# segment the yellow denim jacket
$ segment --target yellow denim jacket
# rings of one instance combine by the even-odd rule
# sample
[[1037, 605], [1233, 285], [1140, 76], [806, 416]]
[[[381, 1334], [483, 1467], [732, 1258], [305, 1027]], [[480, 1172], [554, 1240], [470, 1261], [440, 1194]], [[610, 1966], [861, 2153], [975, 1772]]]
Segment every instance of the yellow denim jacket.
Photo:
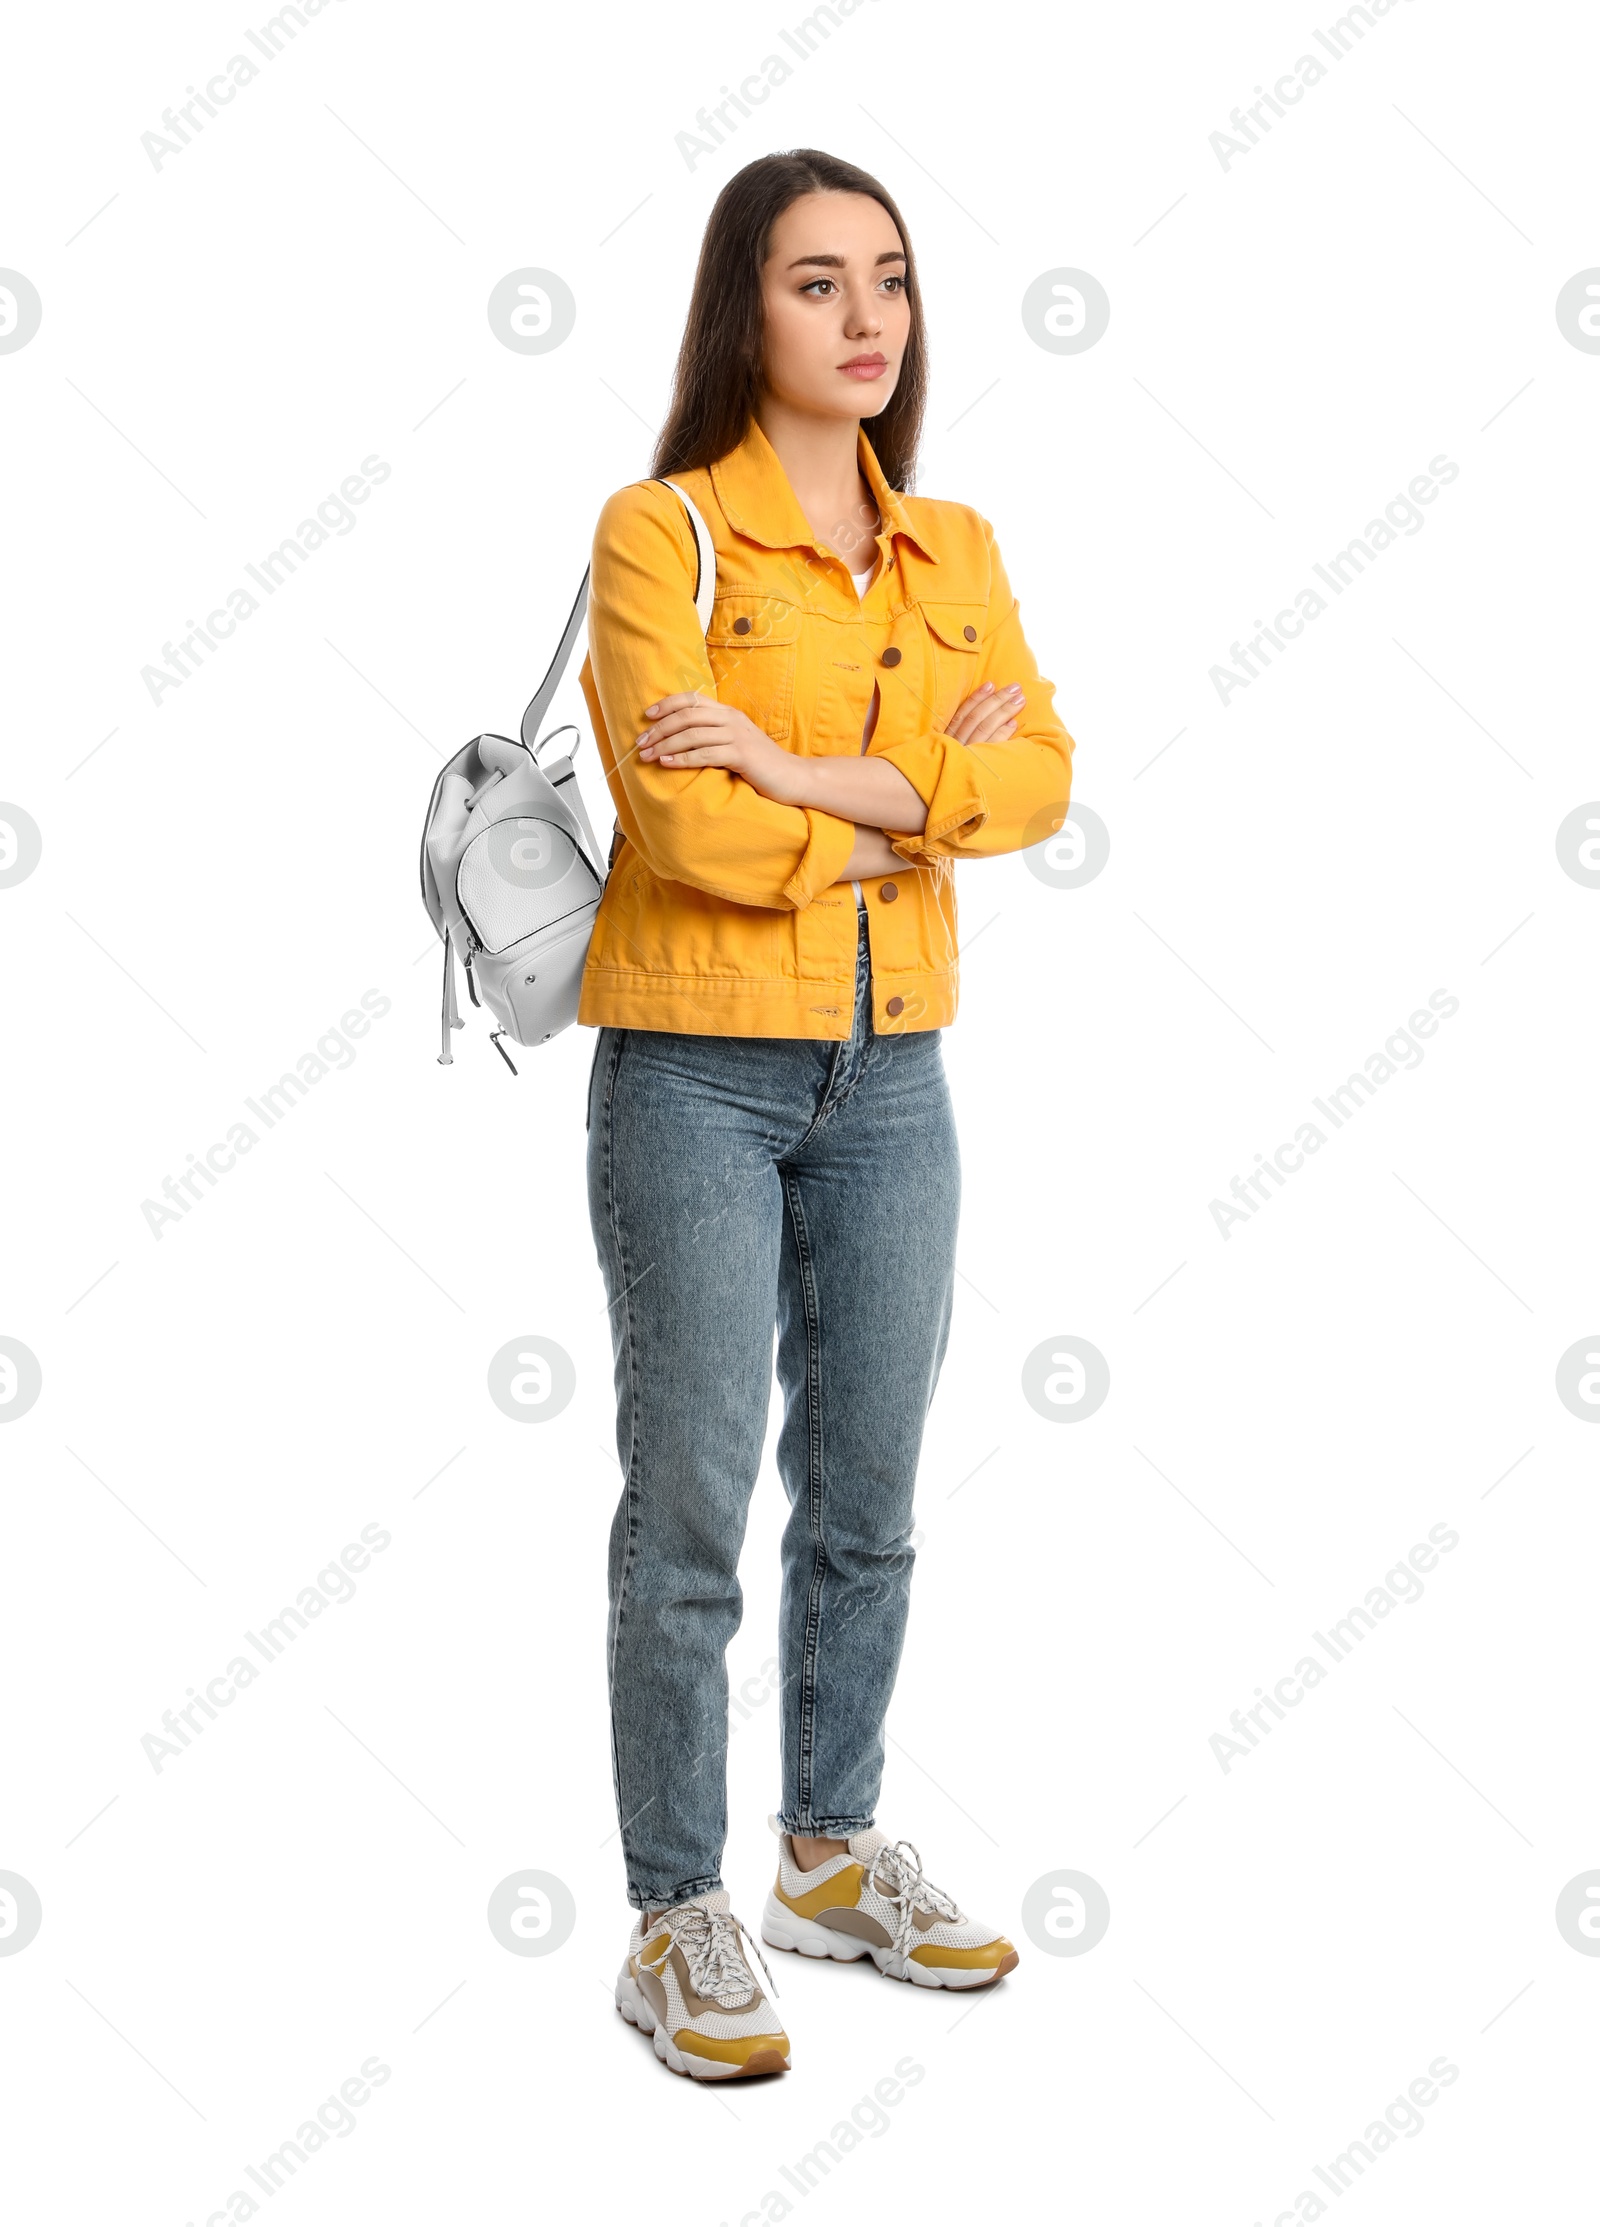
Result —
[[[851, 1033], [858, 914], [851, 883], [838, 881], [855, 842], [850, 820], [766, 799], [739, 774], [722, 768], [670, 769], [641, 762], [634, 747], [650, 703], [693, 689], [738, 707], [771, 739], [801, 755], [858, 755], [875, 681], [880, 707], [868, 751], [895, 764], [928, 807], [924, 831], [891, 837], [905, 870], [863, 881], [871, 951], [873, 1024], [878, 1034], [943, 1028], [955, 1017], [959, 976], [954, 861], [1015, 851], [1044, 839], [1062, 824], [1069, 799], [1073, 745], [1028, 646], [991, 527], [974, 509], [892, 491], [863, 431], [858, 456], [880, 512], [882, 566], [859, 602], [846, 564], [818, 544], [772, 446], [754, 420], [740, 446], [706, 469], [676, 474], [709, 525], [718, 560], [714, 616], [703, 636], [695, 610], [696, 547], [690, 520], [670, 487], [648, 480], [620, 489], [603, 507], [593, 544], [588, 655], [580, 676], [620, 827], [583, 977], [579, 1022], [682, 1033], [842, 1040]], [[959, 704], [986, 679], [1026, 691], [1014, 736], [969, 747], [941, 731]]]

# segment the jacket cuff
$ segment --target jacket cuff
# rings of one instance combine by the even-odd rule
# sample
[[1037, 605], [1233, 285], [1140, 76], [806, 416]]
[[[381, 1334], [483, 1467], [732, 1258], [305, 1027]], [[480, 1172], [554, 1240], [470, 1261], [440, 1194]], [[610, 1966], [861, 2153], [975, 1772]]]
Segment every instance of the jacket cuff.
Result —
[[797, 910], [805, 909], [817, 895], [840, 880], [856, 841], [855, 824], [822, 811], [808, 808], [804, 811], [809, 830], [808, 840], [795, 871], [784, 890], [785, 899]]
[[986, 823], [990, 811], [979, 780], [980, 762], [965, 746], [949, 737], [930, 735], [874, 754], [896, 767], [915, 790], [928, 810], [925, 827], [918, 834], [889, 835], [893, 849], [909, 861], [939, 855], [932, 847]]

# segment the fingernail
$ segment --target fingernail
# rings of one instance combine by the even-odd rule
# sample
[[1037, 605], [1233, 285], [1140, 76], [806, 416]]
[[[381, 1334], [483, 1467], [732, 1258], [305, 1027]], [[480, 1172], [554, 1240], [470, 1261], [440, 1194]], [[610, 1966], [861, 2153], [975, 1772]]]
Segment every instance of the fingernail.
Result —
[[647, 716], [653, 716], [659, 711], [659, 701], [646, 706], [645, 708]]

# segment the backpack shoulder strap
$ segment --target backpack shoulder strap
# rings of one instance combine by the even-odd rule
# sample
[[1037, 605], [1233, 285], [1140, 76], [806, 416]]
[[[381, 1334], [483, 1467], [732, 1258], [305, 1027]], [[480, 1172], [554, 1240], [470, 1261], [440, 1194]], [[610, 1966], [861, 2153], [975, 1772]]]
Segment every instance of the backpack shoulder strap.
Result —
[[587, 567], [552, 661], [544, 678], [521, 718], [520, 735], [523, 744], [532, 752], [538, 741], [539, 733], [569, 661], [573, 646], [586, 614], [590, 573]]
[[662, 479], [659, 483], [670, 487], [684, 505], [694, 532], [697, 554], [697, 569], [695, 593], [697, 616], [703, 633], [709, 629], [713, 613], [716, 568], [714, 547], [709, 529], [700, 511], [682, 486], [670, 479]]

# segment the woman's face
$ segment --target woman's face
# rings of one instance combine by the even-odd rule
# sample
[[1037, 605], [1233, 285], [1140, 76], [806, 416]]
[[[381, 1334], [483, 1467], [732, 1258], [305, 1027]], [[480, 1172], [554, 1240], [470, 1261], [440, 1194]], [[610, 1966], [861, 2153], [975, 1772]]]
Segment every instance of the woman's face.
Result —
[[896, 225], [878, 202], [869, 196], [828, 192], [802, 195], [775, 222], [763, 275], [765, 318], [765, 387], [775, 399], [795, 409], [824, 416], [857, 420], [879, 414], [895, 389], [910, 331], [910, 307], [905, 288], [906, 259]]

